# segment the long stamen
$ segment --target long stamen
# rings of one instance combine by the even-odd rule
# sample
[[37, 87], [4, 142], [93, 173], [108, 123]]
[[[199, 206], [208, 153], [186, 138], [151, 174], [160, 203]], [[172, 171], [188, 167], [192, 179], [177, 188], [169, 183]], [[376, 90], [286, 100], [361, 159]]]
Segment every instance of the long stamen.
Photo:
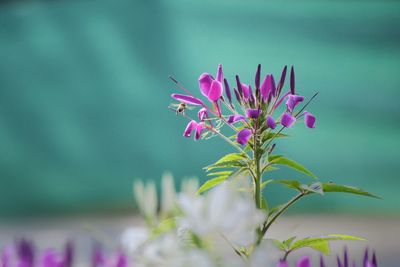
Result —
[[[185, 92], [189, 95], [195, 98], [197, 98], [185, 88], [171, 75], [169, 75], [169, 78], [179, 87]], [[217, 115], [217, 113], [216, 113], [206, 105], [205, 104], [205, 108], [213, 114], [213, 115]]]
[[177, 81], [173, 76], [169, 75], [169, 78], [177, 85], [189, 95], [193, 97], [196, 97], [192, 94]]

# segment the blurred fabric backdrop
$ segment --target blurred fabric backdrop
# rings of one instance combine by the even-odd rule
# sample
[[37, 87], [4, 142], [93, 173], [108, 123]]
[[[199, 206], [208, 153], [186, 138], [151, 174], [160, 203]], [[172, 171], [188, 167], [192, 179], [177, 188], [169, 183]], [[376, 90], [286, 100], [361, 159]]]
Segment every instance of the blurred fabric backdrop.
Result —
[[[218, 63], [223, 63], [226, 77], [233, 82], [234, 74], [240, 74], [244, 82], [253, 83], [257, 64], [262, 63], [264, 73], [271, 72], [279, 76], [284, 64], [295, 65], [298, 91], [309, 97], [318, 90], [320, 94], [309, 108], [317, 117], [317, 129], [309, 130], [299, 124], [288, 132], [292, 137], [279, 144], [277, 149], [310, 168], [323, 180], [358, 186], [382, 196], [383, 200], [333, 194], [322, 198], [317, 196], [297, 205], [293, 212], [341, 212], [365, 214], [399, 214], [399, 189], [400, 107], [398, 103], [400, 82], [400, 3], [396, 1], [215, 1], [210, 0], [196, 1], [161, 0], [157, 1], [106, 0], [59, 0], [55, 1], [1, 1], [0, 10], [0, 216], [4, 218], [47, 214], [54, 215], [88, 212], [133, 210], [132, 183], [135, 178], [159, 180], [165, 170], [171, 171], [177, 179], [194, 175], [204, 180], [203, 166], [211, 163], [231, 149], [220, 139], [196, 142], [181, 136], [187, 121], [167, 109], [171, 93], [179, 90], [167, 77], [171, 73], [184, 85], [199, 96], [197, 78], [203, 72], [215, 72]], [[289, 198], [276, 187], [269, 191], [267, 197], [277, 203]], [[299, 174], [285, 169], [273, 178], [289, 178]]]

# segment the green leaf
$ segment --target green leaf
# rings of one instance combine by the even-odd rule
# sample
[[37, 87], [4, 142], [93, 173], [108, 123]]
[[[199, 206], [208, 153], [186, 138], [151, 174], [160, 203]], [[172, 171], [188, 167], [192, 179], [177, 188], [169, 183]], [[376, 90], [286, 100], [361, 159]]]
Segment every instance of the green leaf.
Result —
[[285, 246], [284, 246], [283, 242], [279, 241], [281, 240], [274, 239], [270, 239], [276, 247], [280, 249], [281, 250], [285, 250]]
[[244, 155], [240, 153], [232, 153], [228, 154], [219, 159], [215, 164], [220, 164], [225, 162], [236, 161], [241, 160], [245, 158], [245, 155]]
[[270, 183], [274, 181], [273, 179], [268, 179], [270, 180], [267, 180], [262, 183], [261, 184], [261, 190], [262, 190]]
[[282, 133], [278, 133], [278, 134], [275, 132], [267, 132], [269, 133], [264, 134], [262, 138], [262, 142], [264, 143], [272, 138], [277, 138], [288, 137], [288, 135]]
[[296, 237], [294, 236], [290, 238], [286, 240], [285, 240], [282, 242], [285, 248], [288, 249], [289, 249], [292, 243], [295, 239]]
[[218, 168], [222, 168], [241, 167], [246, 165], [240, 161], [246, 159], [246, 155], [239, 153], [232, 153], [226, 155], [221, 158], [216, 162], [204, 168], [207, 171]]
[[329, 234], [328, 237], [330, 238], [334, 238], [330, 240], [344, 240], [361, 241], [366, 241], [366, 239], [364, 238], [350, 235], [342, 234]]
[[294, 189], [301, 192], [303, 191], [302, 186], [299, 181], [295, 180], [275, 180], [274, 183], [277, 183], [285, 185], [286, 187]]
[[207, 172], [213, 169], [230, 168], [240, 167], [244, 167], [246, 165], [238, 161], [228, 161], [226, 162], [225, 162], [217, 164], [213, 164], [206, 167], [203, 169], [206, 169]]
[[325, 236], [327, 237], [306, 238], [298, 240], [290, 247], [290, 251], [293, 251], [301, 248], [308, 247], [315, 249], [327, 255], [329, 255], [330, 252], [329, 241], [344, 240], [348, 240], [363, 241], [366, 239], [358, 237], [349, 235], [337, 234], [332, 234], [330, 235]]
[[214, 178], [207, 181], [201, 186], [197, 192], [199, 194], [212, 188], [224, 181], [230, 176], [222, 176], [220, 177]]
[[381, 199], [380, 197], [368, 192], [363, 190], [359, 188], [354, 187], [345, 185], [341, 185], [328, 182], [330, 183], [322, 183], [322, 188], [324, 192], [340, 192], [354, 194], [366, 196], [376, 198]]
[[330, 255], [331, 249], [330, 251], [330, 246], [328, 241], [320, 241], [322, 242], [318, 242], [311, 244], [310, 244], [307, 246], [322, 253], [327, 256]]
[[216, 172], [208, 173], [207, 176], [227, 176], [225, 175], [229, 176], [234, 172], [232, 171], [219, 171], [221, 172]]
[[287, 158], [282, 156], [283, 155], [272, 155], [274, 156], [270, 156], [269, 159], [270, 164], [277, 165], [284, 165], [292, 168], [309, 176], [313, 178], [317, 178], [315, 174], [314, 174], [302, 165], [293, 160]]
[[273, 171], [280, 169], [278, 168], [270, 165], [266, 165], [262, 170], [262, 173]]
[[310, 185], [302, 185], [301, 188], [308, 192], [316, 193], [322, 195], [324, 195], [323, 186], [321, 182], [317, 182]]

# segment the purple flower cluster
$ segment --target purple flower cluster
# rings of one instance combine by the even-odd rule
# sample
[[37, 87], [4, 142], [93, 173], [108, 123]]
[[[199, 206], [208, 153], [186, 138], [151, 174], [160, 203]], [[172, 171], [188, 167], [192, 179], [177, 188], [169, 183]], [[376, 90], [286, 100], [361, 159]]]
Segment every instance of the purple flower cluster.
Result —
[[[378, 267], [375, 252], [372, 253], [372, 257], [370, 259], [369, 254], [369, 250], [368, 247], [365, 251], [362, 263], [362, 267]], [[357, 265], [354, 260], [350, 266], [350, 262], [347, 249], [347, 248], [345, 248], [343, 258], [342, 260], [338, 255], [337, 258], [337, 267], [357, 267]], [[302, 256], [296, 263], [296, 267], [310, 267], [312, 266], [311, 262], [311, 258], [308, 256]], [[289, 265], [286, 260], [282, 260], [278, 263], [277, 267], [289, 267]], [[319, 266], [321, 267], [325, 267], [327, 266], [322, 256], [320, 258], [320, 262]]]
[[[72, 267], [74, 259], [74, 248], [71, 242], [67, 242], [63, 250], [61, 252], [54, 249], [46, 249], [36, 258], [37, 254], [33, 242], [25, 239], [20, 239], [15, 242], [15, 244], [8, 246], [2, 250], [0, 257], [0, 267]], [[121, 252], [111, 255], [106, 256], [106, 254], [97, 245], [93, 251], [91, 266], [94, 267], [128, 267], [126, 255]]]
[[[183, 135], [189, 138], [193, 132], [195, 133], [194, 140], [200, 139], [203, 131], [210, 131], [215, 133], [218, 129], [211, 122], [220, 120], [236, 131], [236, 142], [242, 145], [246, 145], [254, 133], [261, 132], [268, 129], [273, 130], [279, 125], [285, 128], [289, 128], [293, 126], [297, 119], [304, 117], [305, 125], [309, 128], [315, 128], [316, 118], [309, 112], [301, 110], [295, 113], [296, 107], [305, 100], [304, 96], [296, 94], [294, 69], [291, 66], [290, 75], [290, 88], [286, 93], [282, 93], [286, 78], [287, 66], [284, 67], [280, 78], [277, 85], [272, 74], [267, 74], [261, 83], [261, 65], [258, 66], [255, 76], [254, 91], [251, 84], [242, 83], [239, 76], [236, 74], [236, 86], [232, 90], [224, 76], [221, 63], [217, 69], [216, 79], [209, 73], [202, 73], [198, 80], [201, 94], [206, 97], [209, 103], [206, 104], [204, 101], [196, 97], [183, 87], [181, 87], [187, 94], [172, 94], [171, 97], [186, 105], [190, 105], [199, 106], [198, 116], [198, 120], [191, 119], [186, 128]], [[282, 114], [275, 114], [277, 109], [283, 102], [287, 106]], [[173, 78], [171, 79], [179, 85], [177, 81]], [[223, 112], [230, 112], [225, 116]], [[234, 102], [233, 94], [236, 100]]]

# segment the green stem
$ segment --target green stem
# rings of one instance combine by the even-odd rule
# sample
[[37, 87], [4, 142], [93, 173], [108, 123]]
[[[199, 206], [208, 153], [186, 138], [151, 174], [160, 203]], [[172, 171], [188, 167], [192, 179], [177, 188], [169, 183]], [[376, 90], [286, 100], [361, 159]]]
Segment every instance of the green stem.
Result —
[[[260, 158], [259, 158], [257, 150], [254, 151], [255, 170], [255, 200], [257, 208], [261, 208], [262, 204], [262, 198], [261, 189], [262, 177], [260, 167]], [[256, 146], [255, 149], [258, 149]]]
[[261, 230], [261, 232], [259, 236], [259, 239], [257, 243], [259, 244], [268, 230], [278, 217], [284, 213], [287, 209], [297, 201], [302, 198], [302, 197], [307, 195], [307, 193], [305, 193], [301, 192], [290, 200], [276, 213], [274, 215], [271, 219], [267, 219], [267, 220]]
[[255, 189], [255, 201], [256, 207], [260, 209], [262, 206], [262, 194], [261, 189], [262, 179], [262, 175], [260, 166], [261, 156], [259, 152], [258, 127], [258, 120], [256, 120], [254, 124], [255, 124], [255, 128], [253, 136], [253, 154], [255, 170], [254, 169], [255, 179], [254, 183]]

